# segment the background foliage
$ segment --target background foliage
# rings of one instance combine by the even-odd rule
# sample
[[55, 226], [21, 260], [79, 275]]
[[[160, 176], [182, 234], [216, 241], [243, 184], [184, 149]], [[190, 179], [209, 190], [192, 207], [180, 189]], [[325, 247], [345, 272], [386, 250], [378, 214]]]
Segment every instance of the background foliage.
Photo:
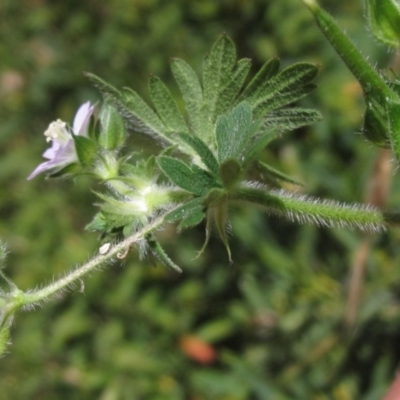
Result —
[[[10, 354], [0, 360], [0, 398], [9, 399], [238, 399], [379, 399], [393, 377], [400, 355], [400, 283], [398, 231], [367, 238], [360, 233], [295, 225], [269, 218], [251, 209], [233, 210], [232, 247], [234, 264], [229, 266], [222, 242], [215, 238], [201, 258], [193, 259], [204, 241], [203, 227], [177, 237], [173, 229], [160, 232], [159, 237], [185, 272], [179, 276], [149, 261], [138, 262], [134, 253], [123, 263], [98, 272], [86, 280], [83, 294], [78, 290], [44, 306], [40, 311], [19, 315], [13, 328], [13, 342]], [[297, 0], [213, 1], [110, 0], [98, 1], [4, 0], [1, 5], [0, 78], [0, 236], [9, 243], [8, 273], [21, 288], [34, 287], [86, 259], [97, 250], [96, 236], [82, 230], [95, 212], [87, 178], [67, 181], [24, 180], [38, 163], [45, 146], [42, 133], [56, 117], [69, 121], [80, 102], [100, 98], [81, 73], [89, 70], [117, 86], [131, 86], [146, 98], [148, 73], [156, 74], [175, 89], [167, 60], [175, 55], [200, 68], [203, 55], [223, 31], [235, 41], [240, 57], [252, 57], [255, 72], [266, 59], [278, 54], [285, 66], [296, 61], [311, 61], [321, 64], [317, 91], [301, 105], [319, 108], [325, 120], [309, 129], [301, 129], [282, 138], [272, 146], [265, 157], [274, 165], [305, 183], [305, 193], [351, 202], [363, 202], [368, 188], [375, 184], [374, 159], [386, 156], [359, 136], [363, 107], [360, 88], [325, 40], [321, 37], [307, 9]], [[393, 55], [377, 44], [367, 32], [362, 17], [362, 1], [327, 0], [320, 3], [330, 10], [369, 58], [383, 68], [393, 61]], [[386, 172], [377, 181], [393, 185], [386, 206], [399, 208], [400, 199], [399, 177], [387, 169], [388, 156], [380, 165]], [[360, 292], [348, 300], [348, 292], [365, 266], [365, 279]], [[151, 140], [132, 136], [132, 143], [145, 148], [152, 145]], [[350, 313], [358, 301], [357, 312]]]

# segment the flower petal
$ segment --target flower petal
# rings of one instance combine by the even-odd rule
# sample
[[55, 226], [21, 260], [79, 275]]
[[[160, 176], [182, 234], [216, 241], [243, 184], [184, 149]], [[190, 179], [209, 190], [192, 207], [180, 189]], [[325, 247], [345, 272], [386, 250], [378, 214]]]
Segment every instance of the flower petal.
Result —
[[52, 147], [48, 149], [42, 154], [44, 158], [46, 158], [50, 160], [54, 158], [59, 150], [60, 150], [61, 146], [60, 142], [56, 141], [53, 141], [52, 143]]
[[73, 131], [75, 135], [87, 136], [87, 132], [90, 118], [94, 110], [94, 106], [90, 102], [86, 102], [79, 108], [75, 116], [73, 124]]
[[[50, 158], [50, 160], [42, 163], [28, 176], [27, 180], [31, 180], [40, 173], [51, 170], [56, 170], [73, 163], [77, 161], [77, 157], [75, 149], [73, 140], [71, 139], [66, 145], [56, 151], [52, 148], [45, 151], [46, 158]], [[54, 157], [50, 157], [50, 155], [54, 155]]]

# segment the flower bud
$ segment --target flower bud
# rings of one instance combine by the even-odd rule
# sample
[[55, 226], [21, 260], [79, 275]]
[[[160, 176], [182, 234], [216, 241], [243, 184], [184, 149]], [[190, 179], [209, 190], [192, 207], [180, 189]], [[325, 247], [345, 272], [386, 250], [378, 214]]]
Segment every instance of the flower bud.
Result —
[[400, 0], [366, 0], [367, 15], [372, 33], [373, 33], [376, 38], [387, 45], [396, 47], [400, 47]]
[[117, 148], [123, 144], [125, 140], [126, 135], [126, 131], [123, 119], [115, 108], [111, 105], [107, 103], [104, 103], [100, 115], [100, 120], [101, 128], [100, 133], [98, 137], [98, 141], [99, 145], [105, 149], [109, 150], [113, 150]]

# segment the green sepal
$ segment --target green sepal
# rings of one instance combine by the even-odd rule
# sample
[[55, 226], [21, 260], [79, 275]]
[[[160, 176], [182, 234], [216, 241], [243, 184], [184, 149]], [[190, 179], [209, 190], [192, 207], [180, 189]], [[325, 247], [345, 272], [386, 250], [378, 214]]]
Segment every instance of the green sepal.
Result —
[[387, 103], [386, 108], [387, 106], [387, 112], [389, 124], [390, 140], [392, 149], [397, 159], [400, 160], [400, 102], [396, 102], [392, 101]]
[[224, 189], [220, 188], [212, 188], [204, 197], [203, 204], [208, 208], [214, 206], [218, 204], [226, 199], [226, 193]]
[[366, 4], [367, 16], [371, 30], [376, 38], [387, 45], [395, 47], [400, 47], [400, 5], [398, 1], [394, 0], [366, 0]]
[[80, 163], [83, 167], [89, 167], [93, 162], [97, 152], [97, 148], [96, 143], [89, 139], [83, 136], [77, 135], [72, 135], [75, 145], [77, 156]]
[[180, 135], [181, 139], [191, 147], [195, 151], [209, 171], [216, 175], [218, 174], [218, 162], [214, 155], [208, 147], [200, 138], [183, 134]]
[[76, 175], [77, 175], [83, 172], [82, 166], [78, 163], [76, 162], [67, 165], [47, 175], [47, 178], [57, 178], [70, 177]]
[[224, 187], [228, 189], [235, 185], [238, 181], [241, 175], [242, 169], [241, 171], [241, 166], [236, 159], [227, 159], [220, 164], [219, 169], [219, 175]]
[[87, 230], [93, 232], [105, 232], [109, 229], [109, 225], [107, 224], [107, 220], [103, 213], [102, 212], [98, 212], [94, 217], [90, 223], [89, 223], [85, 226], [85, 230]]
[[174, 263], [169, 257], [161, 246], [160, 244], [152, 234], [148, 234], [145, 239], [150, 249], [155, 256], [164, 264], [168, 267], [177, 272], [182, 273], [182, 272], [181, 268]]
[[[101, 207], [103, 214], [107, 217], [108, 215], [121, 216], [123, 223], [123, 218], [143, 216], [147, 213], [141, 206], [141, 205], [134, 202], [134, 197], [130, 200], [120, 200], [110, 196], [100, 193], [96, 193], [96, 195], [101, 198], [104, 202]], [[135, 192], [132, 190], [133, 194]], [[124, 225], [124, 223], [121, 224]]]
[[210, 209], [209, 212], [212, 213], [214, 222], [217, 228], [220, 237], [226, 249], [229, 259], [230, 263], [233, 263], [232, 259], [231, 252], [228, 240], [226, 229], [228, 218], [228, 214], [227, 203], [226, 201], [222, 201], [215, 206]]
[[100, 122], [101, 128], [99, 133], [97, 137], [97, 141], [100, 146], [105, 149], [109, 150], [113, 150], [119, 147], [124, 143], [126, 136], [126, 131], [124, 122], [122, 118], [114, 106], [105, 102], [102, 107], [100, 114]]
[[386, 109], [372, 99], [366, 98], [366, 104], [367, 106], [364, 117], [362, 133], [367, 139], [373, 143], [378, 146], [385, 147], [390, 147], [389, 134], [389, 130], [386, 112]]
[[213, 187], [217, 185], [217, 183], [213, 177], [206, 171], [195, 165], [190, 167], [182, 161], [168, 156], [158, 157], [158, 164], [166, 176], [175, 184], [183, 189], [188, 191], [198, 196], [200, 196], [206, 193]]

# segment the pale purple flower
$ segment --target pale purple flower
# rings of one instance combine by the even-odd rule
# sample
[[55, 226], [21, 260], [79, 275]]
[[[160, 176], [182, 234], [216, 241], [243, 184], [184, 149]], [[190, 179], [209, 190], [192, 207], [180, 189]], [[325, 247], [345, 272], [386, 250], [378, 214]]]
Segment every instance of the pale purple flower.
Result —
[[[29, 180], [41, 173], [50, 170], [56, 171], [78, 160], [74, 141], [66, 123], [58, 119], [50, 124], [48, 128], [44, 133], [47, 138], [47, 142], [52, 141], [52, 146], [43, 153], [43, 157], [49, 160], [41, 164], [31, 173], [27, 179]], [[89, 102], [85, 102], [78, 110], [74, 119], [72, 128], [73, 134], [87, 137], [90, 118], [94, 110], [94, 106]]]

